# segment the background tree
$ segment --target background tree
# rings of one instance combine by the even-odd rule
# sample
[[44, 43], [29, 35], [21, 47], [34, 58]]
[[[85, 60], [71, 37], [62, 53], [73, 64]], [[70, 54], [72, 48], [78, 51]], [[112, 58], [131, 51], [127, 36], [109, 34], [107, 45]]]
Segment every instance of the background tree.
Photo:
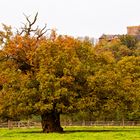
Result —
[[131, 56], [129, 57], [125, 57], [117, 63], [117, 69], [119, 77], [118, 82], [118, 89], [119, 93], [118, 100], [118, 107], [117, 107], [120, 113], [119, 113], [122, 119], [130, 119], [134, 118], [131, 116], [136, 116], [137, 113], [137, 117], [139, 117], [140, 107], [140, 72], [140, 57]]
[[138, 40], [136, 36], [128, 35], [121, 35], [119, 38], [122, 44], [125, 45], [130, 49], [135, 49], [138, 42]]
[[[101, 120], [108, 119], [123, 120], [124, 123], [124, 119], [128, 120], [132, 119], [134, 115], [136, 119], [139, 115], [139, 102], [140, 104], [139, 97], [140, 97], [139, 92], [139, 78], [140, 80], [139, 73], [139, 56], [135, 55], [135, 51], [137, 50], [137, 46], [133, 48], [133, 51], [129, 49], [126, 45], [122, 45], [122, 44], [119, 39], [115, 39], [111, 41], [105, 41], [96, 45], [95, 50], [97, 55], [98, 61], [97, 61], [100, 66], [97, 71], [95, 75], [90, 77], [89, 80], [89, 85], [90, 87], [94, 87], [95, 93], [99, 93], [98, 100], [99, 101], [101, 101], [101, 107], [99, 112], [100, 116], [99, 114]], [[124, 49], [122, 52], [122, 48], [125, 48], [125, 52]], [[133, 109], [136, 107], [135, 112]], [[97, 85], [99, 85], [98, 87], [97, 89]]]

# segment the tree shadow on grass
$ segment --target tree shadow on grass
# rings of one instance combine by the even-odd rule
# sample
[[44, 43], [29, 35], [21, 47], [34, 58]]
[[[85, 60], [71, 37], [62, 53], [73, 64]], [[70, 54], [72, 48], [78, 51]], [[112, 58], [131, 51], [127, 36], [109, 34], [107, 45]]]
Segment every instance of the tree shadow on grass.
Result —
[[[116, 129], [104, 130], [100, 129], [102, 130], [80, 130], [76, 129], [78, 130], [63, 130], [65, 131], [60, 133], [60, 134], [64, 134], [77, 133], [81, 133], [79, 132], [84, 133], [84, 132], [91, 133], [97, 133], [112, 132], [129, 132], [140, 131], [137, 129], [118, 129], [114, 130]], [[21, 131], [17, 133], [25, 133], [36, 134], [34, 133], [38, 134], [41, 133], [39, 134], [44, 133], [40, 130], [35, 130], [37, 131]], [[59, 132], [54, 132], [57, 133]]]
[[39, 131], [24, 131], [16, 132], [20, 134], [20, 133], [23, 134], [21, 133], [25, 134], [23, 133], [27, 134], [29, 133], [30, 134], [37, 134], [42, 133], [44, 132], [37, 130]]
[[115, 130], [111, 129], [113, 130], [68, 130], [64, 131], [65, 134], [74, 133], [78, 133], [76, 132], [80, 133], [78, 132], [84, 133], [82, 132], [93, 133], [98, 133], [111, 132], [128, 132], [139, 131], [137, 130], [121, 130], [123, 129], [119, 130]]

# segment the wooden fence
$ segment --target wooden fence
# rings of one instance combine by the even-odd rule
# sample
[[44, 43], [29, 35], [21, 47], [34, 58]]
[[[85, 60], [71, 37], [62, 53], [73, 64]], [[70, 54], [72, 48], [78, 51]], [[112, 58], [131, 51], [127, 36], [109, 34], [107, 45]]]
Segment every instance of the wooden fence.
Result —
[[[65, 121], [60, 123], [62, 124], [60, 125], [65, 126], [140, 126], [140, 121], [127, 121], [123, 122], [119, 121], [74, 121], [76, 122], [70, 121]], [[31, 121], [10, 121], [4, 122], [0, 121], [0, 128], [10, 128], [8, 129], [17, 128], [41, 128], [41, 122]]]
[[122, 121], [124, 122], [120, 121], [79, 121], [71, 122], [73, 121], [65, 122], [67, 121], [60, 123], [64, 126], [140, 126], [140, 121]]
[[41, 123], [40, 122], [30, 121], [9, 121], [5, 122], [0, 122], [0, 128], [10, 128], [8, 129], [17, 128], [26, 128], [24, 127], [28, 128], [35, 127], [39, 127], [40, 128], [41, 127]]

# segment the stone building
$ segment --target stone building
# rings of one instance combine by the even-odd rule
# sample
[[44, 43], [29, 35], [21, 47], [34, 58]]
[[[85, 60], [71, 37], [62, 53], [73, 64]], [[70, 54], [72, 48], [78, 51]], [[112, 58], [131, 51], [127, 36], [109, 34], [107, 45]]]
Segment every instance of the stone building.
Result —
[[[140, 40], [140, 25], [138, 26], [128, 26], [127, 29], [127, 34], [125, 35], [130, 35], [136, 37], [136, 39]], [[108, 41], [112, 41], [114, 39], [120, 38], [118, 37], [122, 35], [114, 35], [108, 34], [110, 35], [104, 34], [99, 38], [99, 41], [104, 40], [104, 39]]]
[[140, 25], [138, 26], [128, 26], [127, 29], [127, 33], [128, 35], [132, 35], [135, 36], [140, 35]]
[[109, 35], [103, 34], [99, 39], [99, 41], [104, 40], [104, 39], [108, 41], [113, 41], [111, 40], [116, 39], [120, 36], [118, 35]]

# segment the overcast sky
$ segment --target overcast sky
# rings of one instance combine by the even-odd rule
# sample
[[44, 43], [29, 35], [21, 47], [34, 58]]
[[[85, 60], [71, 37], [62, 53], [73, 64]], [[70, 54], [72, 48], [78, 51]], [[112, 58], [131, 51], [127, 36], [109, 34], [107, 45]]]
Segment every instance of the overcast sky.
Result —
[[48, 24], [48, 28], [56, 28], [59, 34], [65, 34], [75, 36], [83, 36], [98, 37], [103, 34], [126, 34], [126, 27], [132, 25], [140, 25], [140, 0], [0, 0], [0, 23], [4, 23], [8, 25], [12, 25], [14, 27], [18, 27], [22, 25], [21, 23], [26, 21], [23, 15], [24, 12], [27, 15], [31, 15], [31, 17], [34, 17], [35, 13], [39, 11], [38, 19], [38, 23], [41, 27], [46, 23]]

